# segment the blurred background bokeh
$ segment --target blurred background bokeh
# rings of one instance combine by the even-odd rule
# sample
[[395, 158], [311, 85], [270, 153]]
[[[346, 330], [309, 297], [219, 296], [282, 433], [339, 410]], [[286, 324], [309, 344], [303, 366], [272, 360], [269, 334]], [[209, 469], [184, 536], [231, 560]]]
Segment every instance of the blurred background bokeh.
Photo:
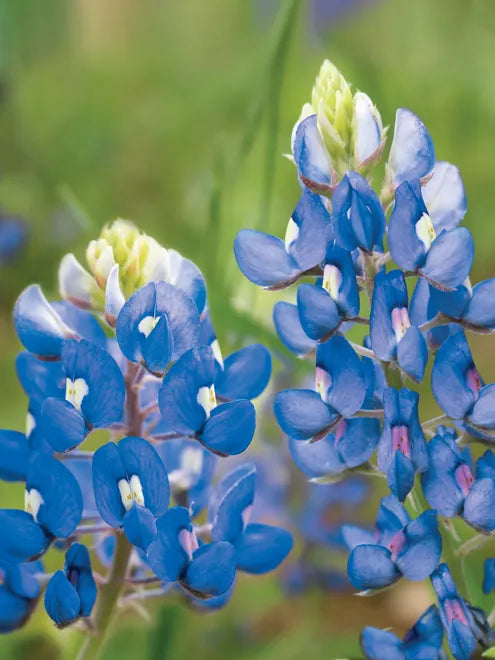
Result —
[[[59, 257], [71, 250], [83, 261], [85, 246], [103, 224], [119, 216], [134, 220], [144, 231], [196, 261], [206, 275], [213, 317], [224, 352], [253, 340], [263, 341], [275, 352], [274, 390], [309, 373], [282, 349], [270, 323], [275, 294], [258, 291], [237, 271], [232, 251], [233, 238], [241, 227], [255, 227], [281, 236], [300, 192], [292, 163], [281, 156], [290, 150], [290, 133], [323, 58], [331, 58], [356, 87], [368, 93], [379, 108], [385, 124], [393, 124], [396, 107], [409, 106], [424, 120], [434, 138], [437, 156], [460, 166], [467, 191], [469, 209], [466, 222], [478, 245], [472, 280], [495, 275], [494, 169], [495, 165], [495, 1], [486, 0], [139, 0], [0, 0], [0, 241], [11, 246], [0, 254], [0, 424], [6, 428], [24, 428], [26, 401], [15, 378], [14, 357], [19, 348], [10, 320], [12, 303], [25, 285], [36, 280], [55, 298]], [[287, 567], [276, 576], [240, 579], [233, 599], [225, 610], [204, 615], [187, 609], [173, 597], [150, 608], [148, 622], [139, 611], [125, 614], [105, 653], [105, 658], [277, 658], [360, 658], [358, 635], [364, 625], [393, 626], [399, 632], [408, 628], [431, 600], [427, 587], [401, 586], [371, 600], [354, 596], [346, 583], [336, 524], [347, 506], [356, 520], [371, 518], [379, 493], [359, 498], [354, 487], [325, 495], [307, 491], [300, 475], [290, 472], [295, 485], [287, 496], [295, 513], [291, 524], [301, 532]], [[80, 638], [77, 632], [55, 630], [44, 615], [37, 614], [22, 631], [0, 638], [0, 658], [71, 658]], [[253, 449], [267, 443], [274, 460], [265, 462], [269, 475], [285, 457], [285, 443], [270, 417], [270, 392], [259, 408], [264, 411]], [[487, 381], [495, 376], [495, 346], [484, 337], [472, 343]], [[297, 561], [311, 550], [322, 570], [302, 579]], [[22, 487], [1, 484], [2, 507], [21, 504]], [[268, 508], [280, 494], [267, 488], [261, 505]], [[318, 510], [316, 523], [304, 514], [307, 501]], [[437, 412], [432, 400], [423, 400], [425, 414]], [[15, 230], [1, 224], [14, 219]], [[312, 538], [324, 527], [329, 533]]]

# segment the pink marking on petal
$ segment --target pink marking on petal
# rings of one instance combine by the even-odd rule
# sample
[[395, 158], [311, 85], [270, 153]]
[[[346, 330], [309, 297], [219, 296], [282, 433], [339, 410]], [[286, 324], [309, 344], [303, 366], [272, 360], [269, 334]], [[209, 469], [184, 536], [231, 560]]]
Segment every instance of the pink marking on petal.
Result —
[[341, 419], [337, 424], [334, 431], [335, 443], [336, 445], [339, 442], [346, 432], [347, 428], [348, 425], [346, 420], [345, 419]]
[[243, 523], [243, 527], [245, 528], [249, 522], [251, 515], [252, 509], [252, 505], [250, 505], [244, 509], [241, 514], [242, 519]]
[[184, 528], [180, 531], [178, 536], [180, 544], [188, 556], [190, 560], [192, 560], [193, 554], [197, 550], [199, 546], [197, 538], [194, 530], [190, 531]]
[[482, 383], [481, 378], [476, 368], [474, 366], [466, 372], [466, 378], [467, 386], [471, 389], [473, 393], [477, 396], [479, 392], [482, 387]]
[[406, 540], [404, 532], [402, 530], [396, 533], [388, 545], [388, 549], [390, 550], [392, 560], [395, 560], [400, 552], [404, 548]]
[[465, 496], [468, 494], [474, 481], [475, 480], [471, 470], [467, 464], [463, 464], [458, 466], [455, 472], [455, 479], [463, 494]]
[[331, 385], [331, 377], [329, 373], [320, 367], [316, 367], [315, 378], [315, 389], [320, 395], [323, 401], [327, 402], [327, 394], [329, 389]]
[[397, 343], [402, 339], [411, 325], [407, 308], [405, 307], [400, 308], [396, 307], [391, 312], [392, 327], [395, 334]]
[[457, 599], [447, 599], [444, 603], [444, 609], [447, 620], [450, 624], [454, 620], [458, 620], [467, 625], [468, 625], [467, 619], [464, 611], [460, 603]]
[[410, 443], [407, 426], [403, 425], [392, 427], [392, 448], [394, 452], [399, 451], [405, 455], [406, 457], [411, 458], [411, 450]]

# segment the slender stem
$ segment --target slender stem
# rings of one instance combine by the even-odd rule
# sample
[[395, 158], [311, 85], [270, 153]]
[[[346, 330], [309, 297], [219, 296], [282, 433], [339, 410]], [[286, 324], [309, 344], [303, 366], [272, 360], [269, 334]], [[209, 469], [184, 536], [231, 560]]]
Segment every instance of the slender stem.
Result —
[[364, 317], [358, 316], [354, 317], [353, 317], [346, 319], [350, 322], [351, 322], [364, 325], [369, 325], [370, 321], [369, 319]]
[[493, 542], [494, 538], [493, 536], [481, 534], [478, 534], [473, 537], [461, 545], [457, 550], [456, 554], [461, 557], [464, 557], [483, 546], [489, 541]]
[[450, 418], [447, 414], [443, 414], [439, 416], [426, 421], [422, 423], [423, 428], [424, 427], [428, 427], [435, 426], [439, 423], [448, 419]]
[[[107, 580], [99, 590], [95, 612], [92, 623], [93, 634], [87, 636], [77, 656], [78, 660], [97, 660], [100, 655], [116, 610], [116, 607], [124, 587], [132, 550], [132, 546], [124, 534], [118, 534], [114, 557]], [[125, 379], [126, 391], [125, 411], [126, 415], [126, 434], [140, 437], [142, 430], [142, 420], [139, 401], [139, 392], [140, 382], [145, 372], [140, 365], [128, 361]]]
[[351, 418], [359, 418], [357, 417], [366, 418], [384, 418], [384, 409], [361, 409], [354, 414]]
[[354, 342], [349, 342], [356, 353], [357, 353], [363, 356], [371, 358], [376, 359], [375, 353], [371, 350], [364, 347]]
[[163, 597], [164, 593], [163, 588], [155, 588], [153, 589], [137, 591], [133, 593], [129, 594], [122, 598], [119, 604], [123, 606], [135, 600], [142, 600], [157, 597]]
[[419, 329], [423, 332], [435, 327], [445, 324], [446, 318], [440, 313], [433, 317], [433, 318], [419, 326]]

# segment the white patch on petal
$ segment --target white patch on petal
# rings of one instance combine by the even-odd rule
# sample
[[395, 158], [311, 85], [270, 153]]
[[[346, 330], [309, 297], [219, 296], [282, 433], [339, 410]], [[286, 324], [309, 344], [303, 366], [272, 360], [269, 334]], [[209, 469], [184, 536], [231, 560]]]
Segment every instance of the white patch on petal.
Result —
[[125, 302], [125, 298], [120, 287], [119, 274], [119, 264], [115, 264], [111, 270], [107, 281], [105, 295], [105, 318], [111, 327], [115, 327], [117, 318]]
[[82, 401], [89, 391], [89, 388], [86, 382], [83, 378], [77, 378], [73, 380], [66, 378], [66, 388], [65, 399], [69, 402], [80, 412]]
[[188, 556], [189, 560], [192, 560], [194, 552], [198, 549], [199, 545], [196, 535], [194, 531], [190, 531], [186, 529], [181, 529], [178, 536], [180, 544]]
[[106, 287], [106, 283], [111, 270], [115, 264], [115, 260], [112, 246], [108, 244], [102, 251], [95, 265], [95, 276], [99, 286], [103, 289]]
[[246, 527], [250, 520], [253, 506], [251, 505], [250, 505], [244, 509], [241, 514], [242, 519], [244, 528]]
[[215, 359], [222, 369], [223, 371], [224, 367], [224, 363], [219, 343], [217, 339], [216, 339], [211, 342], [210, 347], [213, 353]]
[[327, 264], [324, 268], [322, 287], [328, 292], [331, 298], [335, 301], [337, 301], [339, 296], [339, 290], [342, 283], [342, 274], [338, 267], [331, 264]]
[[182, 453], [180, 457], [180, 467], [169, 473], [169, 482], [175, 487], [182, 490], [189, 490], [194, 484], [201, 473], [203, 465], [204, 454], [202, 448], [187, 447]]
[[315, 374], [315, 389], [320, 395], [323, 401], [327, 402], [327, 396], [328, 390], [331, 385], [331, 377], [329, 373], [317, 366]]
[[210, 417], [211, 410], [215, 408], [217, 404], [216, 399], [215, 389], [213, 384], [209, 387], [205, 386], [200, 388], [197, 395], [197, 401], [200, 406], [204, 409], [207, 418], [211, 418]]
[[125, 479], [121, 479], [118, 483], [118, 486], [121, 498], [122, 503], [125, 509], [128, 510], [133, 506], [134, 500], [129, 482]]
[[147, 316], [145, 317], [139, 322], [138, 327], [139, 332], [147, 338], [151, 333], [154, 329], [158, 323], [161, 317]]
[[141, 506], [145, 506], [145, 501], [141, 481], [137, 475], [132, 475], [129, 482], [133, 498], [136, 503]]
[[423, 244], [427, 253], [436, 237], [436, 232], [430, 216], [424, 213], [418, 221], [415, 226], [416, 234]]
[[36, 423], [34, 418], [32, 414], [28, 412], [26, 416], [26, 430], [25, 435], [29, 438], [31, 434], [36, 427]]
[[169, 251], [158, 243], [156, 240], [146, 235], [146, 241], [148, 248], [148, 253], [146, 261], [142, 268], [143, 282], [158, 281], [163, 281], [172, 283], [171, 262]]
[[62, 259], [59, 268], [58, 274], [59, 290], [61, 297], [70, 301], [74, 304], [84, 308], [91, 307], [93, 296], [97, 289], [94, 278], [82, 266], [72, 254], [66, 254]]
[[403, 307], [404, 308], [393, 308], [391, 316], [392, 322], [392, 326], [394, 331], [397, 343], [402, 339], [411, 325], [407, 308]]
[[33, 519], [37, 522], [37, 518], [40, 507], [44, 502], [40, 492], [33, 488], [29, 490], [25, 489], [24, 508], [26, 512], [32, 515]]
[[365, 94], [361, 92], [357, 92], [354, 96], [354, 112], [356, 136], [355, 139], [355, 155], [359, 165], [369, 159], [377, 152], [381, 145], [382, 134], [383, 130], [380, 116], [376, 108], [369, 97]]
[[291, 216], [288, 222], [285, 235], [285, 247], [288, 252], [290, 248], [297, 239], [299, 235], [299, 231], [300, 231], [298, 226], [295, 222]]

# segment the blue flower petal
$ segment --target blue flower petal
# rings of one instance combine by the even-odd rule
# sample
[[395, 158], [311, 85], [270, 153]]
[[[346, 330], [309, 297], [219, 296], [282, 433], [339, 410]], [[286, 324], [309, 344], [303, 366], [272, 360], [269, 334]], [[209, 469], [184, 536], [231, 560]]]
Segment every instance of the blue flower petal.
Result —
[[324, 260], [328, 235], [330, 228], [330, 215], [322, 201], [321, 197], [307, 189], [303, 189], [301, 196], [294, 210], [290, 221], [297, 227], [296, 237], [285, 246], [288, 253], [296, 263], [300, 271], [306, 271], [320, 264]]
[[417, 186], [404, 181], [395, 191], [395, 204], [389, 221], [388, 236], [389, 247], [392, 258], [397, 265], [404, 269], [414, 271], [424, 263], [426, 253], [424, 245], [416, 233], [416, 224], [427, 211]]
[[253, 404], [247, 400], [237, 400], [237, 401], [221, 404], [214, 408], [201, 433], [200, 440], [206, 447], [215, 453], [222, 455], [234, 455], [239, 454], [246, 450], [253, 438], [256, 426], [256, 413]]
[[125, 533], [129, 541], [135, 546], [144, 551], [147, 549], [157, 534], [157, 529], [154, 516], [147, 508], [134, 504], [125, 514], [123, 520], [123, 525]]
[[178, 433], [187, 435], [201, 429], [206, 419], [205, 409], [198, 403], [198, 392], [201, 387], [209, 387], [214, 383], [215, 373], [215, 362], [212, 350], [206, 346], [189, 350], [170, 368], [165, 377], [158, 397], [161, 414], [171, 428]]
[[335, 302], [326, 290], [319, 286], [304, 283], [299, 286], [297, 293], [297, 304], [300, 322], [305, 333], [313, 340], [320, 340], [327, 336], [338, 328], [343, 319]]
[[299, 176], [303, 184], [315, 193], [322, 194], [328, 193], [332, 190], [331, 167], [331, 163], [327, 152], [317, 126], [317, 116], [314, 114], [302, 120], [297, 127], [293, 144], [293, 155], [298, 171]]
[[393, 632], [379, 629], [371, 626], [367, 626], [362, 630], [360, 641], [362, 650], [368, 660], [406, 660], [403, 648], [403, 643]]
[[157, 531], [157, 536], [149, 546], [147, 550], [147, 560], [152, 570], [160, 579], [168, 581], [175, 581], [180, 578], [188, 563], [188, 556], [179, 541], [179, 535], [181, 530], [191, 530], [191, 522], [188, 510], [183, 507], [177, 506], [170, 509], [156, 521]]
[[2, 460], [0, 466], [0, 478], [5, 481], [24, 481], [26, 477], [27, 467], [29, 456], [29, 447], [27, 438], [24, 434], [16, 431], [4, 430], [0, 429], [0, 453]]
[[253, 504], [255, 491], [256, 471], [254, 464], [248, 463], [238, 467], [224, 477], [218, 485], [216, 491], [215, 496], [210, 505], [209, 513], [212, 524], [212, 538], [215, 542], [224, 540], [235, 544], [241, 535], [246, 525]]
[[422, 121], [416, 115], [406, 108], [399, 108], [396, 113], [394, 133], [387, 166], [393, 183], [397, 186], [404, 181], [409, 181], [423, 178], [431, 172], [435, 163], [435, 155], [433, 143], [429, 133]]
[[96, 599], [97, 589], [96, 585], [92, 572], [90, 556], [87, 547], [79, 543], [73, 543], [66, 554], [65, 565], [64, 570], [69, 581], [75, 587], [80, 599], [80, 615], [84, 617], [90, 616], [92, 610]]
[[467, 209], [467, 205], [464, 187], [458, 168], [446, 161], [436, 161], [432, 176], [422, 187], [422, 195], [437, 233], [445, 229], [451, 229], [457, 227], [465, 216]]
[[23, 511], [12, 509], [0, 509], [0, 523], [3, 534], [0, 537], [0, 559], [15, 563], [29, 561], [42, 555], [47, 549], [51, 542], [52, 538], [44, 532], [41, 526], [34, 521], [31, 515]]
[[98, 449], [94, 454], [92, 463], [93, 475], [93, 486], [97, 508], [102, 519], [113, 527], [120, 527], [125, 513], [125, 511], [118, 485], [119, 480], [127, 478], [126, 469], [119, 451], [117, 447], [113, 442], [109, 442]]
[[59, 570], [51, 578], [47, 586], [44, 600], [45, 608], [48, 614], [58, 627], [63, 627], [70, 624], [79, 618], [80, 614], [80, 599], [75, 588], [69, 581], [63, 571]]
[[31, 353], [23, 350], [16, 358], [16, 372], [22, 387], [29, 398], [29, 406], [30, 410], [35, 417], [38, 417], [41, 411], [42, 404], [46, 398], [51, 396], [64, 399], [66, 386], [64, 373], [60, 361], [46, 361], [38, 359]]
[[16, 595], [8, 591], [4, 586], [0, 586], [0, 633], [9, 633], [23, 626], [28, 619], [33, 610], [36, 605], [36, 600], [30, 600]]
[[236, 545], [236, 562], [238, 569], [253, 574], [263, 574], [275, 569], [285, 560], [293, 546], [292, 534], [284, 529], [277, 527], [261, 524], [250, 524], [246, 528]]
[[495, 480], [487, 478], [483, 478], [475, 481], [466, 497], [464, 508], [463, 517], [468, 523], [484, 532], [492, 532], [495, 528]]
[[86, 310], [82, 310], [66, 300], [51, 302], [51, 306], [60, 317], [62, 321], [81, 337], [101, 346], [104, 346], [106, 339], [105, 333], [94, 315]]
[[284, 433], [296, 439], [303, 440], [311, 438], [321, 433], [337, 420], [338, 414], [324, 403], [318, 393], [311, 390], [304, 390], [286, 390], [276, 393], [274, 404], [274, 410], [277, 421]]
[[143, 491], [145, 506], [155, 516], [159, 516], [165, 513], [168, 507], [170, 494], [170, 489], [167, 474], [161, 458], [153, 446], [142, 438], [130, 436], [121, 440], [118, 445], [118, 449], [126, 470], [129, 480], [134, 475], [138, 476]]
[[438, 528], [437, 513], [431, 509], [422, 514], [415, 520], [411, 521], [404, 529], [405, 543], [395, 560], [397, 566], [405, 577], [412, 581], [421, 581], [432, 574], [438, 565], [442, 549], [442, 540]]
[[495, 589], [495, 558], [486, 558], [484, 565], [483, 593], [488, 594]]
[[238, 266], [244, 275], [253, 283], [263, 287], [286, 286], [297, 278], [300, 269], [294, 259], [287, 253], [284, 242], [277, 237], [258, 231], [250, 229], [242, 229], [237, 235], [234, 242], [234, 251]]
[[32, 458], [27, 474], [26, 485], [26, 490], [36, 489], [42, 497], [42, 502], [37, 515], [37, 522], [56, 537], [66, 538], [74, 531], [81, 519], [83, 506], [81, 489], [74, 475], [59, 461], [49, 456], [39, 455]]
[[62, 453], [70, 451], [83, 442], [89, 432], [83, 416], [80, 411], [76, 410], [72, 404], [64, 399], [49, 397], [44, 402], [41, 407], [40, 426], [40, 431], [51, 447], [56, 451]]
[[233, 583], [236, 571], [234, 547], [228, 541], [202, 545], [193, 555], [193, 559], [187, 568], [182, 583], [194, 592], [215, 596], [225, 593]]
[[469, 275], [474, 257], [474, 242], [470, 233], [464, 226], [441, 232], [433, 242], [420, 271], [432, 284], [454, 288], [463, 283]]
[[15, 304], [13, 315], [14, 326], [21, 342], [28, 350], [37, 355], [48, 358], [55, 358], [59, 356], [63, 340], [72, 337], [74, 334], [48, 302], [44, 296], [39, 285], [30, 285], [20, 295]]
[[402, 503], [411, 490], [414, 484], [414, 478], [415, 474], [414, 467], [411, 460], [400, 451], [396, 451], [389, 465], [386, 473], [388, 485], [393, 493]]
[[240, 399], [253, 399], [260, 395], [268, 384], [271, 372], [271, 357], [267, 348], [260, 344], [253, 344], [231, 354], [225, 359], [223, 370], [218, 367], [215, 379], [215, 391], [221, 397], [229, 400]]
[[495, 278], [491, 278], [474, 285], [472, 292], [472, 297], [463, 316], [464, 320], [477, 326], [486, 327], [495, 329]]
[[196, 264], [183, 256], [173, 249], [168, 250], [171, 263], [171, 269], [173, 273], [173, 283], [187, 294], [195, 303], [200, 314], [204, 311], [207, 296], [206, 285], [203, 275]]
[[421, 382], [423, 378], [428, 358], [428, 349], [424, 338], [420, 330], [415, 326], [411, 326], [398, 344], [397, 349], [397, 356], [398, 364], [408, 376], [417, 382]]
[[297, 355], [303, 356], [315, 349], [316, 343], [308, 337], [301, 325], [297, 306], [289, 303], [279, 301], [275, 305], [273, 311], [273, 318], [276, 331], [283, 344], [291, 351]]
[[350, 581], [355, 588], [362, 590], [383, 588], [392, 584], [400, 578], [401, 574], [392, 560], [390, 551], [384, 547], [376, 545], [358, 545], [351, 552], [349, 557], [347, 570]]

